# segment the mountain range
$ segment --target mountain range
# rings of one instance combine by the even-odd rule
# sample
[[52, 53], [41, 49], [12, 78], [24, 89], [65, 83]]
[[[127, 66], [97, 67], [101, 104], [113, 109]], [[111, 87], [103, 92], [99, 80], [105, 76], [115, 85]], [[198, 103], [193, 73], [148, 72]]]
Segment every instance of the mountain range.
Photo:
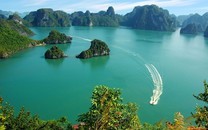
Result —
[[[168, 10], [166, 10], [155, 5], [146, 5], [144, 6], [139, 6], [135, 7], [132, 11], [124, 15], [116, 14], [114, 9], [111, 5], [106, 11], [100, 11], [97, 13], [92, 13], [88, 10], [85, 12], [79, 11], [69, 14], [63, 11], [57, 10], [59, 11], [54, 11], [53, 9], [47, 8], [38, 9], [37, 11], [33, 11], [29, 13], [16, 13], [12, 17], [16, 18], [26, 26], [43, 27], [59, 27], [82, 26], [102, 26], [109, 27], [126, 26], [132, 28], [147, 30], [166, 31], [175, 31], [177, 27], [181, 27], [181, 33], [190, 34], [194, 34], [201, 33], [205, 31], [208, 24], [208, 12], [201, 16], [200, 14], [181, 15], [177, 17], [173, 14], [169, 14]], [[0, 10], [0, 19], [11, 19], [10, 15], [14, 13], [9, 11], [4, 11]], [[18, 15], [22, 16], [26, 15], [23, 19]]]
[[123, 16], [115, 13], [114, 8], [110, 6], [106, 11], [101, 11], [97, 13], [90, 13], [90, 11], [83, 12], [81, 11], [75, 12], [71, 14], [67, 14], [66, 12], [60, 11], [55, 11], [52, 9], [48, 8], [38, 9], [37, 11], [33, 11], [31, 12], [23, 18], [24, 24], [28, 26], [45, 27], [51, 27], [55, 26], [64, 27], [68, 27], [72, 25], [75, 26], [105, 26], [109, 27], [124, 26], [141, 29], [147, 30], [168, 31], [174, 31], [176, 28], [177, 23], [176, 18], [169, 14], [169, 12], [155, 5], [148, 5], [144, 6], [138, 6], [133, 9], [133, 11]]

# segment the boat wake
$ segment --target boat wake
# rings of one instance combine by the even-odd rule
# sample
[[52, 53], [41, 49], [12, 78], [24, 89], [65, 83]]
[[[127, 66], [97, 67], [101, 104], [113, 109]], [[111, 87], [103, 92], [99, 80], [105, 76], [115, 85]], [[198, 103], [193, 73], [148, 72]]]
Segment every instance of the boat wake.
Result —
[[155, 67], [154, 65], [150, 64], [145, 64], [145, 65], [149, 72], [152, 78], [154, 86], [153, 95], [151, 97], [150, 104], [155, 105], [157, 104], [163, 91], [163, 84], [162, 79], [159, 72], [158, 71]]
[[73, 38], [77, 38], [82, 40], [91, 42], [93, 40], [85, 38], [77, 36], [72, 36]]
[[138, 58], [144, 62], [145, 61], [142, 56], [138, 53], [131, 51], [127, 49], [122, 48], [114, 45], [111, 46], [115, 48], [116, 48], [126, 53], [128, 53], [128, 54]]

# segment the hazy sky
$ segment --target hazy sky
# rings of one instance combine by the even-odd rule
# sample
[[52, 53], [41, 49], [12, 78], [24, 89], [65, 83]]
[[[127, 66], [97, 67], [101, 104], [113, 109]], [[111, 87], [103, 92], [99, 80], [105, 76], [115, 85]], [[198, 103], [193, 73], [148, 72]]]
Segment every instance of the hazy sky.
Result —
[[25, 12], [34, 11], [40, 8], [52, 8], [55, 10], [62, 10], [71, 13], [75, 11], [84, 11], [89, 10], [92, 12], [97, 12], [101, 10], [107, 10], [108, 6], [113, 6], [117, 14], [125, 14], [131, 11], [132, 11], [135, 6], [139, 6], [146, 5], [155, 4], [165, 9], [168, 9], [171, 14], [177, 14], [175, 15], [184, 14], [196, 13], [203, 14], [208, 11], [208, 1], [206, 0], [0, 0], [0, 10], [11, 11]]

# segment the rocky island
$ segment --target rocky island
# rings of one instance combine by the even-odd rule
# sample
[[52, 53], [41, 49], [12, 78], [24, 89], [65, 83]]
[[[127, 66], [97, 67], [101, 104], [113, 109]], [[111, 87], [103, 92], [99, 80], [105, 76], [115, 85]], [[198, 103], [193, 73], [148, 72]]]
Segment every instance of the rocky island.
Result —
[[52, 47], [45, 52], [45, 58], [48, 59], [58, 59], [66, 57], [66, 55], [64, 55], [64, 52], [56, 46], [54, 46]]
[[101, 11], [97, 13], [90, 13], [90, 11], [86, 11], [85, 13], [81, 11], [76, 12], [72, 13], [70, 17], [71, 17], [72, 25], [75, 26], [98, 26], [111, 27], [115, 27], [119, 26], [118, 16], [119, 15], [115, 14], [114, 8], [111, 6], [106, 10], [108, 11]]
[[24, 17], [24, 20], [28, 22], [29, 23], [28, 26], [43, 27], [67, 27], [71, 26], [71, 25], [70, 21], [69, 16], [66, 12], [61, 11], [57, 10], [59, 11], [54, 11], [53, 9], [47, 8], [41, 8], [43, 9], [39, 9], [36, 11], [30, 12], [29, 14]]
[[89, 49], [81, 52], [80, 54], [76, 56], [76, 58], [85, 59], [93, 57], [102, 56], [109, 55], [110, 53], [110, 49], [108, 47], [106, 43], [100, 40], [94, 39], [96, 40], [91, 41], [91, 45]]
[[155, 5], [147, 5], [143, 6], [138, 6], [133, 9], [133, 11], [124, 15], [123, 21], [121, 24], [121, 25], [130, 27], [138, 29], [147, 30], [165, 31], [175, 31], [176, 29], [177, 22], [175, 17], [171, 16], [168, 11], [159, 7]]
[[73, 37], [67, 36], [63, 33], [61, 33], [55, 30], [53, 30], [48, 34], [50, 35], [46, 38], [42, 40], [45, 44], [58, 44], [71, 43], [72, 38]]
[[189, 24], [183, 28], [181, 28], [180, 33], [183, 34], [197, 34], [201, 32], [202, 32], [202, 27], [199, 25], [197, 25], [193, 23], [191, 24]]

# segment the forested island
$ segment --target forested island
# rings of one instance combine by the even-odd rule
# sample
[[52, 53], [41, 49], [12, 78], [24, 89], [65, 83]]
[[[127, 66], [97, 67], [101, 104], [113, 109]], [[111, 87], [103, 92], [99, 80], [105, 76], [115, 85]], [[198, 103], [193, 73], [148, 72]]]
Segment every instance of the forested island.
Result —
[[139, 6], [135, 7], [133, 11], [124, 15], [122, 25], [124, 26], [128, 26], [134, 28], [146, 30], [150, 30], [165, 31], [175, 31], [175, 30], [177, 26], [176, 18], [170, 15], [168, 11], [161, 8], [155, 5], [147, 5], [143, 6]]
[[75, 57], [82, 59], [85, 59], [93, 57], [102, 56], [108, 55], [110, 54], [110, 50], [105, 42], [104, 42], [100, 40], [96, 39], [92, 41], [91, 40], [91, 45], [89, 49], [81, 52], [80, 54]]
[[54, 46], [52, 47], [46, 51], [44, 55], [46, 59], [58, 59], [66, 57], [66, 56], [63, 51], [56, 46]]
[[68, 36], [67, 36], [63, 33], [61, 33], [55, 30], [53, 30], [48, 34], [50, 35], [41, 41], [44, 42], [46, 44], [60, 44], [71, 43], [72, 37]]

